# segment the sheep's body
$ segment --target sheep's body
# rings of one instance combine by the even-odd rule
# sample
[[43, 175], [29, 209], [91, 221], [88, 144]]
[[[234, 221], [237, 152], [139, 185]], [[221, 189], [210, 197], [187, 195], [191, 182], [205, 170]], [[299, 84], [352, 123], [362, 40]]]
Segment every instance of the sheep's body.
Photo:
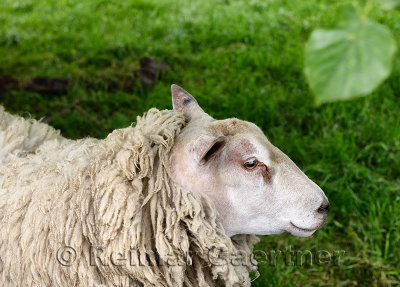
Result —
[[[0, 282], [2, 286], [195, 286], [233, 285], [249, 286], [248, 264], [229, 264], [225, 261], [212, 262], [209, 257], [210, 253], [220, 250], [234, 254], [250, 255], [256, 239], [251, 236], [241, 236], [232, 240], [225, 235], [221, 225], [217, 222], [213, 204], [207, 199], [178, 188], [169, 177], [169, 153], [175, 137], [186, 124], [180, 112], [151, 110], [143, 118], [138, 118], [136, 126], [116, 130], [103, 140], [89, 138], [75, 141], [63, 138], [57, 131], [43, 123], [10, 115], [0, 105]], [[70, 253], [62, 252], [68, 245], [75, 250]]]

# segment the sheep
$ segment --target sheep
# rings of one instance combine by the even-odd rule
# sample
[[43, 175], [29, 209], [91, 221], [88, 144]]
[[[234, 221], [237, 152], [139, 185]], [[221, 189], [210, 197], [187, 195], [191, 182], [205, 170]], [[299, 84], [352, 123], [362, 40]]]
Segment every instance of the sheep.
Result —
[[[251, 236], [243, 236], [232, 240], [225, 234], [222, 226], [216, 219], [216, 213], [212, 202], [208, 199], [179, 188], [172, 180], [168, 156], [176, 136], [186, 124], [181, 112], [151, 109], [142, 117], [138, 117], [136, 125], [113, 131], [104, 141], [90, 138], [74, 141], [61, 137], [59, 132], [43, 123], [10, 115], [0, 107], [1, 128], [0, 205], [0, 280], [3, 286], [206, 286], [227, 285], [249, 286], [248, 268], [253, 266], [225, 264], [212, 264], [210, 254], [223, 252], [233, 254], [245, 253], [250, 254], [257, 239]], [[111, 264], [107, 259], [116, 254], [126, 254], [130, 254], [129, 262]], [[69, 250], [74, 253], [71, 264], [64, 262]]]
[[172, 85], [173, 110], [159, 110], [152, 108], [128, 128], [115, 130], [102, 140], [90, 138], [71, 140], [62, 137], [58, 131], [42, 122], [11, 115], [0, 106], [0, 281], [6, 286], [250, 286], [249, 271], [256, 271], [257, 267], [251, 253], [258, 240], [255, 234], [273, 234], [287, 232], [297, 236], [310, 236], [325, 223], [329, 202], [321, 189], [304, 175], [290, 159], [270, 143], [260, 129], [253, 124], [236, 119], [216, 120], [204, 112], [193, 97], [180, 87]]

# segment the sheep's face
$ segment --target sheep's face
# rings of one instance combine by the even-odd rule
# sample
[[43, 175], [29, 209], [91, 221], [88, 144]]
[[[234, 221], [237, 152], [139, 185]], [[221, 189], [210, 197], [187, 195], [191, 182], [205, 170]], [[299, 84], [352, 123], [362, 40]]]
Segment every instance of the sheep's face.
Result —
[[324, 224], [329, 207], [329, 203], [323, 191], [313, 182], [281, 151], [270, 143], [261, 130], [254, 124], [236, 119], [215, 120], [203, 111], [192, 96], [174, 84], [172, 88], [174, 110], [179, 108], [190, 121], [178, 136], [172, 152], [173, 176], [177, 183], [188, 190], [208, 196], [215, 204], [220, 219], [228, 236], [239, 234], [256, 234], [263, 235], [287, 232], [297, 236], [308, 236], [312, 234]]

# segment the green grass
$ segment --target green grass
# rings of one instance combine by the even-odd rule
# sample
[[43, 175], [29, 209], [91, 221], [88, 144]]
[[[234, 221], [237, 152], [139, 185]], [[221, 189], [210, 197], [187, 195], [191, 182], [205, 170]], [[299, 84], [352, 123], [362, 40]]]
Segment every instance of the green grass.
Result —
[[[400, 58], [396, 58], [392, 75], [373, 95], [360, 99], [315, 107], [303, 74], [303, 46], [314, 26], [331, 25], [336, 5], [352, 1], [295, 0], [289, 1], [220, 1], [128, 0], [124, 1], [74, 0], [1, 0], [0, 5], [0, 75], [9, 75], [22, 79], [38, 76], [71, 78], [78, 83], [65, 94], [59, 95], [40, 94], [21, 91], [0, 94], [1, 103], [9, 110], [21, 114], [28, 112], [38, 118], [45, 117], [67, 137], [76, 138], [88, 136], [103, 137], [116, 128], [127, 126], [150, 107], [171, 108], [170, 83], [180, 84], [194, 95], [206, 111], [217, 118], [236, 117], [254, 122], [261, 127], [272, 142], [292, 158], [306, 174], [323, 188], [332, 205], [326, 225], [311, 238], [298, 238], [288, 235], [263, 237], [257, 248], [264, 251], [293, 249], [300, 251], [345, 250], [340, 264], [287, 266], [281, 256], [275, 266], [260, 262], [261, 276], [253, 282], [253, 286], [394, 286], [400, 283]], [[142, 87], [138, 81], [132, 92], [92, 90], [85, 89], [85, 82], [103, 83], [133, 79], [133, 72], [138, 69], [140, 59], [146, 56], [162, 60], [170, 66], [170, 70], [162, 72], [160, 81], [152, 87]], [[370, 17], [391, 27], [400, 47], [400, 11], [380, 11], [374, 8]], [[79, 109], [68, 109], [76, 100], [80, 100]]]

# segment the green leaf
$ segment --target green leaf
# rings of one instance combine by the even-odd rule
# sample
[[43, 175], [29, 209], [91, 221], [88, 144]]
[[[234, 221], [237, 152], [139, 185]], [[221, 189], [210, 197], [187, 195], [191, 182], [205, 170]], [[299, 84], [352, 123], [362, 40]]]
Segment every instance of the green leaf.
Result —
[[317, 29], [313, 31], [305, 48], [305, 73], [310, 86], [316, 97], [316, 104], [348, 99], [369, 94], [390, 75], [392, 63], [396, 50], [396, 44], [388, 28], [361, 17], [352, 6], [343, 6], [338, 10], [337, 19], [334, 27], [330, 29]]

